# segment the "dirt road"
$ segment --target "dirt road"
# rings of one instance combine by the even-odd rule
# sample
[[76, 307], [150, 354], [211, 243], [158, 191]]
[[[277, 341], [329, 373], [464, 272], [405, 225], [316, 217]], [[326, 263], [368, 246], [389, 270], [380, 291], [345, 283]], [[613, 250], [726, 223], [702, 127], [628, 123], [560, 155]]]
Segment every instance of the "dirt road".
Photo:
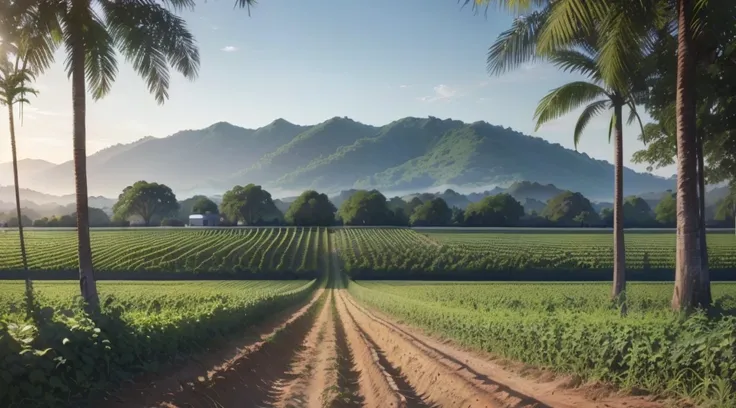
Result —
[[570, 388], [569, 379], [538, 376], [534, 379], [519, 374], [518, 370], [501, 367], [488, 358], [433, 339], [411, 328], [404, 326], [359, 305], [340, 284], [340, 279], [333, 279], [334, 285], [318, 292], [308, 304], [284, 314], [256, 331], [249, 339], [235, 342], [221, 352], [206, 356], [161, 378], [144, 378], [106, 401], [99, 406], [112, 407], [258, 407], [301, 408], [366, 407], [462, 407], [657, 408], [665, 406], [643, 397], [593, 394], [589, 388]]

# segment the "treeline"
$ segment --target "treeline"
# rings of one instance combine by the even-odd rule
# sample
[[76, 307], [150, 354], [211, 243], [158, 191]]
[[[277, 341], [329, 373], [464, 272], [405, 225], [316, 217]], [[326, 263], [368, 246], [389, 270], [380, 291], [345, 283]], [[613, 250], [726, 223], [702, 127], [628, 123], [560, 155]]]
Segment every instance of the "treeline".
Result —
[[[358, 190], [345, 199], [337, 209], [326, 194], [310, 190], [304, 192], [291, 203], [284, 203], [273, 199], [268, 191], [257, 185], [236, 186], [225, 193], [219, 205], [206, 196], [196, 196], [180, 201], [169, 187], [162, 184], [140, 181], [128, 187], [121, 193], [110, 217], [101, 209], [90, 208], [90, 225], [94, 227], [122, 227], [131, 225], [156, 226], [186, 226], [192, 214], [212, 214], [220, 226], [282, 226], [286, 225], [313, 226], [352, 225], [356, 226], [479, 227], [613, 227], [613, 209], [605, 208], [597, 212], [591, 202], [580, 193], [565, 191], [551, 198], [540, 211], [526, 211], [521, 202], [506, 193], [489, 196], [470, 204], [464, 209], [449, 206], [442, 197], [424, 198], [415, 197], [408, 201], [398, 197], [388, 198], [376, 190]], [[623, 208], [624, 224], [627, 228], [667, 228], [676, 226], [676, 203], [674, 194], [666, 194], [653, 209], [642, 197], [626, 197]], [[38, 227], [76, 227], [76, 214], [31, 220], [24, 216], [23, 225]], [[717, 206], [712, 226], [732, 226], [736, 207], [731, 200], [723, 200]], [[17, 218], [11, 218], [5, 225], [9, 227], [17, 226]]]

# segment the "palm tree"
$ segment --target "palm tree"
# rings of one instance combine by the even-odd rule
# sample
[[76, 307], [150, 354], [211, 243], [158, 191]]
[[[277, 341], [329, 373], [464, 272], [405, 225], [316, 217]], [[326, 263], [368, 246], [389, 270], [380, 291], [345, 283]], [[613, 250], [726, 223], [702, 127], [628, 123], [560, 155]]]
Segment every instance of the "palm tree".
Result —
[[38, 9], [19, 2], [9, 2], [3, 1], [0, 5], [0, 24], [2, 34], [0, 40], [0, 104], [7, 106], [8, 113], [16, 207], [21, 256], [25, 279], [26, 312], [30, 315], [33, 310], [33, 288], [29, 273], [22, 218], [16, 142], [14, 105], [28, 103], [26, 96], [30, 94], [36, 95], [36, 91], [28, 86], [35, 78], [36, 74], [40, 73], [51, 64], [54, 44], [50, 36], [39, 29], [40, 19]]
[[625, 269], [625, 248], [623, 224], [623, 107], [629, 108], [628, 124], [637, 119], [642, 127], [641, 121], [637, 112], [633, 89], [636, 84], [631, 84], [625, 90], [605, 85], [596, 61], [598, 54], [592, 46], [586, 51], [569, 49], [555, 51], [549, 55], [550, 61], [556, 66], [566, 71], [577, 72], [587, 76], [588, 81], [578, 81], [569, 83], [552, 90], [540, 101], [535, 114], [536, 128], [577, 108], [585, 105], [575, 127], [573, 136], [576, 149], [584, 129], [592, 118], [606, 111], [612, 111], [608, 137], [610, 143], [612, 131], [614, 140], [614, 203], [613, 207], [614, 223], [614, 260], [612, 298], [618, 298], [625, 289], [626, 282]]
[[[542, 48], [542, 38], [556, 10], [550, 1], [545, 6], [534, 10], [530, 13], [516, 18], [511, 28], [503, 32], [489, 49], [487, 63], [489, 74], [499, 75], [524, 63], [540, 59], [546, 60], [564, 71], [574, 72], [584, 75], [589, 80], [570, 83], [553, 90], [541, 100], [535, 114], [538, 129], [542, 124], [568, 113], [581, 106], [586, 105], [579, 118], [573, 133], [576, 149], [583, 131], [592, 118], [608, 110], [612, 111], [609, 133], [609, 142], [613, 130], [614, 138], [614, 263], [612, 297], [617, 299], [625, 289], [625, 247], [623, 227], [623, 107], [629, 107], [628, 123], [637, 119], [643, 128], [636, 107], [636, 91], [643, 87], [642, 79], [635, 75], [622, 75], [616, 72], [608, 72], [616, 77], [627, 77], [627, 81], [623, 83], [612, 80], [606, 81], [601, 64], [603, 51], [598, 45], [603, 41], [598, 31], [578, 29], [568, 42]], [[641, 53], [627, 55], [627, 61], [641, 65], [643, 58]], [[618, 69], [636, 71], [622, 64]]]
[[[647, 46], [642, 40], [649, 38], [642, 34], [652, 28], [659, 28], [672, 21], [677, 21], [677, 83], [676, 87], [677, 193], [678, 208], [677, 223], [676, 279], [672, 302], [673, 310], [687, 310], [700, 303], [696, 296], [703, 292], [697, 290], [701, 276], [698, 202], [695, 73], [696, 50], [693, 44], [694, 33], [700, 22], [696, 15], [696, 10], [702, 10], [711, 0], [549, 0], [545, 2], [529, 0], [502, 0], [502, 4], [530, 8], [533, 3], [549, 6], [549, 17], [538, 38], [537, 52], [542, 55], [569, 44], [575, 40], [581, 30], [598, 32], [600, 36], [599, 48], [601, 52], [597, 62], [604, 82], [613, 88], [626, 89], [627, 73], [632, 72], [631, 53], [638, 53], [640, 49]], [[490, 4], [492, 0], [475, 0], [475, 4]]]
[[72, 82], [73, 122], [73, 140], [76, 198], [77, 228], [81, 294], [89, 306], [96, 307], [99, 301], [93, 269], [90, 239], [87, 178], [86, 167], [86, 119], [87, 85], [95, 101], [109, 94], [117, 72], [116, 48], [146, 81], [148, 88], [160, 105], [168, 98], [169, 72], [172, 67], [190, 80], [197, 77], [199, 66], [199, 54], [193, 37], [183, 19], [174, 12], [194, 6], [194, 0], [164, 0], [163, 4], [148, 0], [136, 0], [121, 2], [78, 0], [42, 0], [43, 11], [53, 16], [48, 20], [51, 31], [63, 42], [67, 55], [65, 67]]

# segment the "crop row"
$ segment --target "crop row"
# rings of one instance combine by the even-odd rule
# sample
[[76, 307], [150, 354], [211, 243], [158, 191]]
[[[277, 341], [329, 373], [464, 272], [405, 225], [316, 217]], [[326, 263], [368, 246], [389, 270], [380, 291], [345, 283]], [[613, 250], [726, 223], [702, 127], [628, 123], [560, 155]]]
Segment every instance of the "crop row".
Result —
[[736, 379], [736, 305], [733, 301], [736, 290], [736, 284], [714, 284], [716, 303], [726, 312], [720, 317], [710, 318], [699, 313], [685, 319], [667, 312], [672, 286], [665, 284], [631, 284], [626, 296], [635, 299], [629, 314], [623, 317], [607, 297], [610, 287], [606, 284], [445, 284], [414, 282], [391, 284], [384, 282], [350, 282], [349, 292], [364, 304], [446, 338], [451, 338], [463, 345], [533, 365], [551, 367], [557, 371], [575, 373], [585, 378], [615, 383], [625, 387], [645, 389], [659, 393], [672, 392], [713, 403], [717, 406], [733, 406]]
[[[310, 228], [258, 228], [253, 229], [205, 230], [142, 230], [120, 231], [93, 231], [91, 240], [95, 269], [104, 272], [177, 272], [206, 273], [210, 272], [255, 273], [289, 272], [314, 275], [319, 268], [318, 261], [322, 243], [321, 235], [326, 233], [326, 229]], [[26, 234], [29, 266], [31, 270], [56, 271], [70, 271], [78, 268], [76, 239], [74, 231], [31, 231]], [[0, 234], [0, 270], [20, 270], [22, 266], [19, 254], [17, 233]]]
[[[387, 278], [419, 276], [426, 277], [457, 273], [474, 273], [479, 274], [497, 271], [611, 271], [613, 258], [612, 237], [608, 234], [562, 233], [535, 234], [531, 233], [500, 233], [496, 232], [470, 233], [447, 232], [441, 233], [422, 233], [414, 230], [400, 229], [342, 229], [336, 232], [338, 248], [346, 271], [356, 278]], [[673, 233], [628, 233], [626, 237], [626, 268], [634, 271], [673, 270], [675, 265], [675, 237]], [[714, 233], [708, 235], [709, 263], [711, 269], [729, 271], [736, 269], [736, 238], [732, 234]]]
[[109, 386], [122, 383], [137, 373], [157, 370], [160, 365], [215, 346], [218, 340], [269, 317], [289, 306], [304, 301], [318, 284], [314, 281], [157, 282], [100, 282], [102, 312], [92, 317], [83, 311], [74, 299], [79, 287], [73, 282], [36, 283], [39, 307], [33, 320], [26, 322], [23, 304], [23, 282], [0, 282], [0, 373], [0, 406], [83, 406], [85, 401], [96, 397]]

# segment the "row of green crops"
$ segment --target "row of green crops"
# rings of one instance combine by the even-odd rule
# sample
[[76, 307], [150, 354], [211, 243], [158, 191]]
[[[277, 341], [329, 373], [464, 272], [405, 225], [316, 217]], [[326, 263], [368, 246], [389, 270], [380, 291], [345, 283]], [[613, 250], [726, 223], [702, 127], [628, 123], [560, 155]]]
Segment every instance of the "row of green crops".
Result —
[[349, 291], [359, 302], [434, 333], [454, 339], [464, 345], [511, 359], [618, 384], [625, 387], [637, 387], [656, 392], [670, 392], [714, 403], [718, 406], [733, 406], [736, 387], [736, 319], [735, 284], [713, 284], [715, 303], [721, 307], [722, 315], [708, 318], [700, 313], [686, 318], [667, 312], [672, 291], [671, 284], [630, 284], [626, 295], [630, 305], [628, 315], [623, 317], [609, 299], [610, 285], [594, 283], [579, 284], [571, 283], [541, 284], [513, 283], [469, 283], [377, 282], [350, 282]]
[[[561, 280], [600, 279], [610, 280], [613, 258], [612, 235], [605, 233], [584, 233], [551, 232], [545, 233], [428, 231], [401, 229], [341, 229], [336, 232], [336, 243], [346, 272], [356, 279], [487, 279], [520, 280], [519, 271], [527, 275], [524, 280], [544, 280], [556, 277]], [[629, 273], [642, 280], [670, 280], [675, 266], [675, 234], [671, 232], [643, 233], [630, 232], [626, 234], [626, 266]], [[736, 236], [729, 233], [708, 233], [709, 265], [716, 279], [727, 279], [736, 269]], [[549, 271], [565, 271], [566, 275], [550, 274]]]
[[[230, 273], [247, 275], [252, 274], [268, 277], [287, 274], [313, 278], [319, 269], [319, 253], [322, 249], [322, 235], [327, 233], [325, 228], [245, 228], [241, 229], [222, 229], [106, 230], [92, 231], [91, 238], [95, 270], [102, 272], [128, 272], [130, 276], [121, 278], [133, 278], [141, 272]], [[74, 231], [28, 231], [25, 236], [30, 269], [37, 271], [73, 271], [78, 269], [76, 235]], [[17, 232], [0, 233], [0, 271], [19, 271], [22, 267]]]
[[185, 359], [189, 355], [218, 345], [218, 340], [239, 331], [290, 306], [305, 301], [319, 283], [314, 281], [297, 281], [120, 282], [104, 281], [99, 283], [102, 305], [100, 314], [92, 317], [83, 311], [77, 298], [78, 286], [75, 282], [37, 282], [35, 287], [39, 306], [34, 319], [26, 322], [22, 282], [10, 281], [0, 283], [0, 407], [36, 406], [84, 406], [88, 400], [112, 385], [118, 385], [137, 373], [155, 371], [164, 363]]

